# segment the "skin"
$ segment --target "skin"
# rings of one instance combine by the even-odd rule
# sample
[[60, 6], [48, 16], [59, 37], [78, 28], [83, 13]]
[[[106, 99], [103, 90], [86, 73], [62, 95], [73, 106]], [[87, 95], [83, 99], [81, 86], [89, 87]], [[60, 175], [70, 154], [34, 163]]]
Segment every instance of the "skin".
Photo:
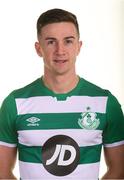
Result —
[[[44, 61], [44, 82], [47, 87], [53, 91], [57, 93], [66, 93], [71, 90], [75, 87], [78, 81], [78, 79], [76, 75], [75, 66], [76, 59], [80, 51], [80, 50], [82, 43], [79, 39], [75, 26], [71, 23], [67, 23], [63, 22], [61, 23], [56, 23], [50, 24], [46, 26], [42, 29], [41, 34], [39, 38], [39, 42], [35, 42], [35, 47], [37, 52], [40, 57], [43, 57]], [[108, 170], [102, 179], [124, 179], [124, 145], [120, 145], [120, 146], [108, 148], [104, 148], [104, 152], [106, 163]], [[63, 64], [64, 63], [55, 63], [54, 59], [55, 60], [60, 60], [62, 59], [67, 60], [67, 62]], [[68, 40], [69, 40], [73, 41], [69, 43]], [[74, 37], [72, 38], [67, 38], [69, 37]], [[48, 38], [51, 37], [53, 38]]]
[[75, 71], [75, 65], [76, 59], [80, 51], [80, 50], [82, 43], [79, 39], [77, 31], [75, 27], [72, 23], [62, 22], [60, 23], [55, 23], [47, 25], [43, 27], [40, 35], [39, 36], [39, 42], [35, 42], [35, 47], [38, 55], [43, 58], [44, 64], [44, 82], [46, 86], [52, 90], [57, 93], [66, 93], [71, 90], [77, 85], [78, 79], [78, 78]]
[[107, 169], [108, 169], [106, 173], [102, 178], [103, 179], [124, 179], [124, 145], [119, 145], [121, 146], [112, 147], [108, 148], [104, 148], [105, 162], [106, 160]]
[[16, 179], [12, 172], [14, 168], [16, 160], [17, 149], [15, 148], [8, 147], [0, 145], [0, 179], [5, 179], [3, 180], [8, 179]]
[[[60, 23], [55, 23], [47, 25], [42, 28], [41, 33], [38, 38], [38, 42], [35, 43], [35, 48], [37, 52], [38, 55], [43, 58], [44, 66], [44, 73], [43, 80], [45, 85], [50, 89], [56, 93], [66, 93], [72, 90], [77, 84], [79, 79], [77, 75], [76, 74], [75, 65], [76, 59], [80, 51], [80, 50], [82, 43], [83, 42], [79, 41], [79, 37], [77, 31], [75, 27], [72, 23], [62, 22]], [[108, 148], [104, 148], [105, 158], [108, 169], [107, 173], [103, 176], [103, 179], [124, 179], [124, 145], [120, 145], [120, 146]], [[0, 146], [0, 179], [15, 179], [14, 175], [12, 173], [13, 168], [15, 164], [16, 156], [16, 148], [11, 148], [3, 146]]]

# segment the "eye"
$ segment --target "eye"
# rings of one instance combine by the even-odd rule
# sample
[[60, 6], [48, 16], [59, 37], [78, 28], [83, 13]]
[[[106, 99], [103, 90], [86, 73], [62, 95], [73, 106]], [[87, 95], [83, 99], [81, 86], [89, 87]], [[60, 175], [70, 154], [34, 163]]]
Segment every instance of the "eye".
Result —
[[54, 40], [50, 40], [46, 42], [48, 43], [46, 44], [50, 45], [55, 44], [55, 41]]
[[64, 42], [67, 44], [72, 44], [73, 42], [73, 40], [69, 39], [68, 39]]

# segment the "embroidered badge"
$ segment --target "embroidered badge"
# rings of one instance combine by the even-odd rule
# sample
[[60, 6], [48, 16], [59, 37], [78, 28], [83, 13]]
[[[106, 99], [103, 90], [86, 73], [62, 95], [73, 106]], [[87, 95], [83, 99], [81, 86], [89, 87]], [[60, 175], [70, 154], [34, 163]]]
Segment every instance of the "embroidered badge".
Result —
[[87, 112], [81, 113], [81, 118], [78, 119], [78, 123], [81, 128], [89, 130], [93, 130], [97, 128], [99, 126], [100, 122], [101, 121], [97, 118], [97, 114], [94, 112], [90, 112], [89, 109], [90, 111], [90, 107], [87, 107]]

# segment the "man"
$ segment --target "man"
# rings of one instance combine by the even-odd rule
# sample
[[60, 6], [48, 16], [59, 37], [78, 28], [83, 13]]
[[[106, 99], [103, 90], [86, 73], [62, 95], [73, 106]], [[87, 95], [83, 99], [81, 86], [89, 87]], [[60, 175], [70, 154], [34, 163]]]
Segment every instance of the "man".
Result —
[[108, 90], [104, 90], [76, 75], [75, 65], [76, 59], [80, 51], [82, 43], [79, 39], [79, 29], [77, 19], [72, 13], [59, 9], [53, 9], [45, 12], [40, 16], [37, 22], [37, 30], [38, 42], [35, 43], [35, 47], [38, 55], [43, 58], [44, 66], [44, 75], [25, 87], [14, 91], [4, 100], [0, 112], [0, 179], [13, 179], [15, 178], [12, 172], [15, 163], [17, 150], [19, 153], [19, 159], [20, 175], [21, 179], [64, 179], [62, 180], [71, 179], [98, 179], [99, 173], [99, 165], [102, 143], [104, 147], [105, 157], [108, 170], [103, 179], [124, 179], [124, 119], [120, 105], [116, 99]]

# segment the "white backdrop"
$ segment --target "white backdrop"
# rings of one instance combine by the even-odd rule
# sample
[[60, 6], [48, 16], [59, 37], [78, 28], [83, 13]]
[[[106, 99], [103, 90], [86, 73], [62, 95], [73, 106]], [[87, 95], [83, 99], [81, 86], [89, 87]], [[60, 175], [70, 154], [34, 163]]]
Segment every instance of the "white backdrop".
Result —
[[[21, 87], [31, 82], [37, 78], [40, 77], [43, 72], [43, 65], [42, 60], [36, 54], [34, 47], [34, 43], [36, 40], [36, 23], [37, 19], [42, 12], [47, 10], [50, 8], [63, 8], [67, 10], [71, 11], [77, 15], [80, 27], [81, 40], [83, 41], [83, 45], [82, 50], [78, 58], [77, 63], [77, 73], [81, 76], [90, 81], [102, 87], [102, 88], [109, 89], [118, 99], [124, 108], [124, 60], [124, 33], [124, 0], [61, 0], [63, 1], [54, 0], [0, 0], [0, 91], [1, 89], [0, 98], [0, 104], [7, 95], [13, 90]], [[102, 168], [100, 170], [100, 177], [103, 175], [106, 169], [104, 161], [103, 154], [101, 164]], [[15, 175], [19, 178], [18, 165], [17, 163], [14, 171]]]

